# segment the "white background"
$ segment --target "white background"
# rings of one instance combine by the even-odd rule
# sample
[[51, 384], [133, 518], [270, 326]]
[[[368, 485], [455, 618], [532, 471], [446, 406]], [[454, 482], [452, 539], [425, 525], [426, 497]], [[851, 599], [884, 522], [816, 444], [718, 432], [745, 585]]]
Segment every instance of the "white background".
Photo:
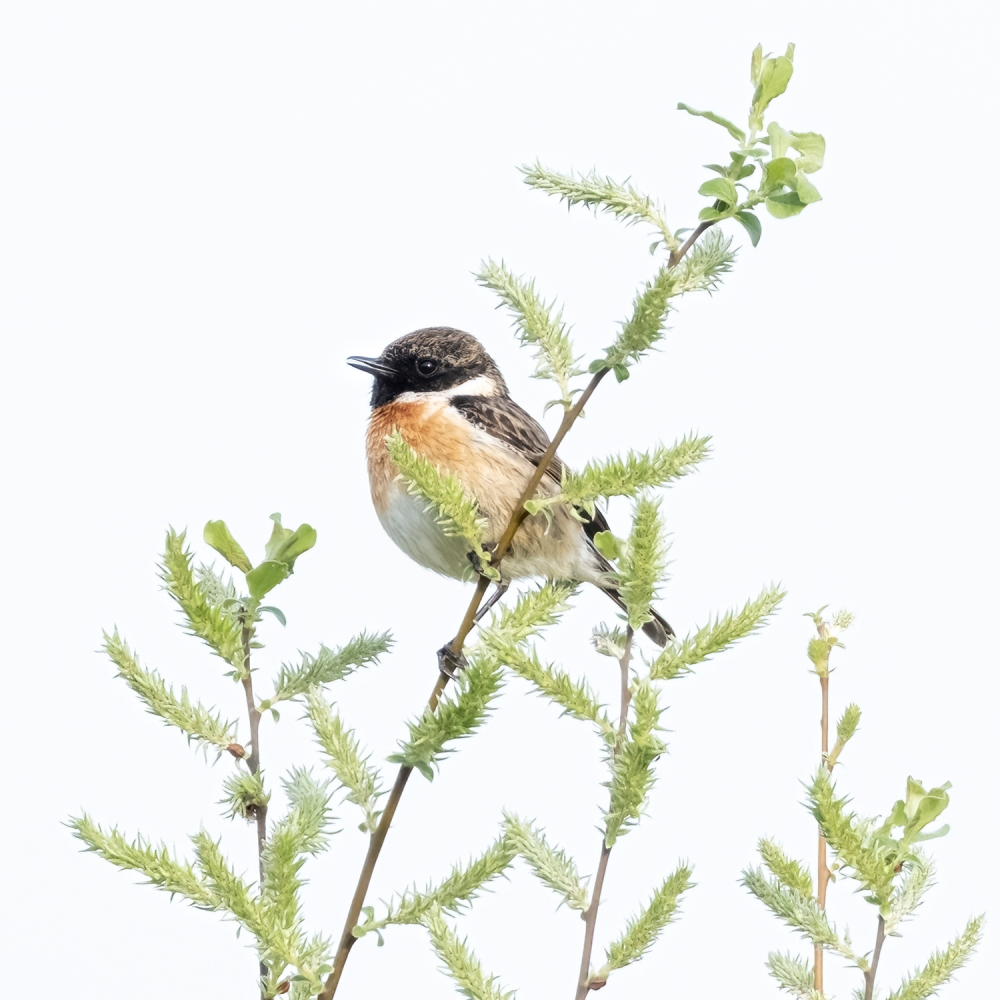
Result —
[[[551, 394], [471, 273], [485, 255], [502, 258], [565, 303], [579, 348], [592, 356], [611, 336], [637, 285], [653, 273], [646, 233], [564, 208], [523, 186], [515, 167], [537, 157], [555, 168], [599, 169], [659, 196], [674, 226], [691, 225], [704, 163], [727, 156], [723, 130], [673, 110], [678, 100], [743, 119], [751, 48], [798, 44], [792, 89], [771, 110], [784, 127], [826, 134], [828, 165], [814, 178], [825, 200], [793, 221], [770, 220], [717, 296], [685, 301], [663, 346], [623, 387], [608, 381], [562, 451], [570, 463], [698, 430], [714, 435], [714, 459], [666, 496], [674, 566], [662, 606], [681, 633], [779, 579], [790, 594], [771, 627], [667, 690], [669, 745], [643, 826], [614, 849], [597, 932], [601, 946], [681, 857], [693, 861], [698, 884], [648, 960], [615, 976], [602, 997], [774, 997], [765, 953], [801, 946], [736, 883], [764, 833], [812, 861], [815, 828], [800, 802], [817, 754], [818, 685], [804, 656], [809, 612], [825, 602], [857, 612], [831, 683], [835, 710], [857, 699], [865, 716], [838, 776], [863, 812], [885, 812], [911, 775], [954, 784], [950, 836], [933, 844], [941, 881], [916, 921], [884, 949], [884, 990], [996, 899], [994, 749], [996, 666], [995, 12], [988, 4], [340, 3], [29, 3], [6, 6], [0, 33], [4, 704], [4, 963], [7, 992], [110, 996], [252, 998], [255, 960], [230, 923], [186, 908], [79, 850], [62, 822], [77, 809], [178, 846], [204, 822], [246, 872], [254, 869], [251, 829], [222, 820], [216, 803], [229, 762], [207, 767], [176, 733], [147, 716], [98, 650], [102, 628], [118, 626], [152, 668], [237, 717], [242, 695], [203, 647], [183, 634], [153, 571], [166, 525], [189, 526], [201, 556], [200, 525], [223, 516], [256, 559], [274, 511], [317, 526], [320, 540], [277, 594], [289, 627], [267, 626], [262, 677], [296, 650], [341, 642], [360, 627], [394, 629], [398, 646], [383, 664], [331, 692], [378, 760], [390, 753], [435, 680], [434, 650], [453, 633], [467, 599], [461, 587], [410, 564], [383, 535], [369, 505], [361, 448], [370, 381], [343, 363], [419, 326], [447, 323], [477, 333], [500, 362], [516, 397], [537, 414]], [[372, 900], [437, 877], [494, 836], [503, 806], [535, 818], [591, 872], [599, 850], [600, 754], [595, 736], [511, 682], [490, 722], [429, 783], [413, 777], [373, 883]], [[584, 927], [520, 867], [458, 922], [486, 966], [526, 999], [571, 995]], [[340, 996], [452, 996], [417, 927], [357, 944]], [[331, 854], [309, 865], [309, 925], [337, 936], [365, 845], [347, 804]], [[611, 611], [599, 594], [584, 594], [545, 650], [614, 696], [615, 666], [587, 649], [588, 628]], [[261, 734], [268, 776], [316, 755], [294, 707]], [[871, 947], [873, 920], [848, 883], [833, 887], [830, 906], [861, 948]], [[946, 996], [987, 997], [993, 928], [981, 953]], [[830, 959], [832, 992], [847, 996], [848, 982]]]

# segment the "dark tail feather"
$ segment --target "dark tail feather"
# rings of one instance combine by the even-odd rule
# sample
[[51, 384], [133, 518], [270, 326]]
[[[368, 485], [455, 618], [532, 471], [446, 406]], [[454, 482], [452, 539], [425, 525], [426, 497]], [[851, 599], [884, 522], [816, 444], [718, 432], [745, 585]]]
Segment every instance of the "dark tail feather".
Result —
[[[643, 633], [658, 646], [663, 647], [667, 644], [669, 638], [675, 635], [674, 631], [668, 622], [654, 609], [650, 607], [649, 612], [653, 619], [642, 626]], [[626, 606], [619, 592], [612, 588], [602, 588], [604, 591], [621, 610], [626, 611]]]

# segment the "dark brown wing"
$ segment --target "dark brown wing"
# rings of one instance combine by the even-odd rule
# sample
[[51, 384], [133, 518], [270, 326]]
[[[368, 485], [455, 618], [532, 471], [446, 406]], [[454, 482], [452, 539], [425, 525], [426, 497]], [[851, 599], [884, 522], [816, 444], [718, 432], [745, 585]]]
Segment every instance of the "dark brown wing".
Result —
[[[478, 396], [469, 395], [453, 397], [450, 402], [471, 424], [489, 434], [512, 450], [537, 465], [550, 443], [550, 439], [541, 425], [525, 411], [507, 396]], [[550, 463], [546, 473], [558, 486], [561, 482], [563, 464], [556, 455]]]
[[[550, 439], [541, 425], [507, 396], [454, 396], [450, 402], [469, 422], [536, 465], [550, 443]], [[577, 508], [595, 556], [604, 571], [611, 572], [615, 568], [599, 552], [593, 544], [594, 535], [610, 528], [603, 512], [596, 507], [593, 515]], [[662, 648], [674, 633], [672, 628], [658, 612], [651, 608], [652, 620], [643, 626], [644, 633]], [[554, 456], [545, 474], [557, 484], [561, 484], [563, 466], [559, 458]], [[625, 604], [618, 591], [612, 587], [604, 587], [605, 591], [618, 606], [625, 611]]]
[[[513, 450], [536, 464], [550, 443], [550, 439], [542, 426], [529, 414], [507, 396], [454, 396], [450, 402], [470, 423], [494, 437]], [[610, 529], [603, 512], [598, 508], [592, 517], [580, 509], [586, 534], [592, 540], [596, 533]], [[545, 474], [557, 484], [561, 483], [563, 466], [559, 456], [554, 456]]]

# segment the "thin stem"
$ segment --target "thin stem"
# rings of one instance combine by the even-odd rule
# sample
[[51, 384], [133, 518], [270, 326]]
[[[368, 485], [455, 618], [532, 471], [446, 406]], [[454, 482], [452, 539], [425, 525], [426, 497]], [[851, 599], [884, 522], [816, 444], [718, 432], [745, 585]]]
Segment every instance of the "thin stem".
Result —
[[611, 850], [602, 840], [602, 847], [598, 866], [592, 890], [592, 899], [585, 915], [586, 927], [578, 982], [575, 996], [575, 1000], [583, 1000], [591, 989], [590, 974], [590, 968], [600, 896], [602, 890]]
[[[352, 932], [358, 921], [376, 865], [390, 825], [412, 769], [401, 766], [376, 830], [372, 836], [346, 920], [332, 970], [316, 1000], [332, 1000], [340, 981], [345, 965], [356, 939]], [[595, 374], [572, 408], [567, 410], [556, 433], [525, 486], [493, 554], [491, 565], [496, 566], [507, 552], [516, 531], [527, 515], [524, 505], [534, 494], [560, 444], [607, 372], [603, 370]], [[490, 583], [489, 579], [481, 576], [455, 636], [447, 645], [456, 658], [461, 655], [465, 642], [475, 623], [477, 612]], [[427, 706], [428, 711], [434, 711], [450, 678], [442, 672], [438, 677]]]
[[[259, 727], [261, 715], [254, 698], [250, 662], [250, 642], [253, 632], [252, 628], [243, 619], [241, 636], [243, 649], [243, 673], [242, 682], [246, 697], [249, 721], [251, 753], [246, 759], [247, 767], [251, 774], [257, 774], [260, 768]], [[259, 877], [259, 883], [262, 891], [264, 883], [264, 849], [266, 838], [266, 824], [267, 808], [265, 804], [258, 804], [253, 807], [256, 822]], [[260, 974], [263, 980], [268, 976], [268, 967], [261, 961], [260, 966]]]
[[[592, 988], [600, 988], [605, 982], [590, 979], [590, 970], [594, 939], [600, 899], [611, 850], [602, 836], [601, 853], [592, 891], [591, 899], [585, 915], [585, 931], [579, 976], [576, 989], [575, 1000], [583, 1000]], [[623, 654], [619, 661], [621, 673], [620, 698], [621, 699], [618, 735], [613, 752], [616, 757], [620, 754], [626, 731], [629, 705], [631, 701], [631, 691], [629, 683], [629, 667], [631, 659], [634, 633], [630, 625], [626, 630], [626, 636]]]
[[[405, 765], [400, 767], [375, 831], [370, 838], [369, 845], [345, 924], [332, 970], [316, 1000], [328, 1000], [334, 996], [351, 949], [357, 939], [353, 935], [352, 931], [357, 924], [377, 861], [399, 802], [413, 768]], [[437, 706], [449, 678], [444, 673], [440, 673], [427, 704], [427, 709], [432, 712]]]
[[[817, 663], [817, 669], [822, 706], [819, 719], [820, 739], [820, 759], [828, 772], [833, 773], [833, 766], [830, 761], [830, 672], [829, 649], [822, 667]], [[826, 891], [830, 881], [830, 869], [826, 859], [826, 839], [820, 826], [819, 831], [819, 841], [816, 852], [816, 900], [821, 910], [826, 910]], [[813, 953], [813, 988], [818, 993], [823, 993], [823, 949], [818, 944]], [[816, 627], [821, 639], [827, 638], [829, 633], [824, 623], [819, 623]]]
[[[358, 921], [376, 864], [395, 812], [412, 769], [401, 766], [376, 830], [371, 836], [369, 847], [350, 906], [333, 968], [316, 1000], [332, 1000], [355, 940], [352, 932]], [[518, 529], [528, 514], [525, 503], [533, 498], [560, 445], [600, 383], [608, 373], [608, 368], [595, 373], [572, 407], [566, 410], [560, 425], [521, 492], [508, 523], [492, 555], [491, 566], [497, 566], [506, 554]], [[466, 640], [476, 623], [476, 615], [489, 586], [489, 579], [481, 576], [456, 635], [447, 645], [456, 659], [460, 657]], [[712, 223], [701, 223], [679, 250], [671, 252], [667, 266], [674, 267]], [[441, 672], [427, 705], [428, 711], [434, 711], [450, 677]], [[607, 862], [604, 857], [597, 877], [602, 881]], [[592, 903], [593, 918], [596, 922], [596, 906]], [[599, 892], [599, 883], [595, 881], [595, 891]]]
[[620, 660], [620, 699], [621, 703], [618, 733], [618, 746], [624, 738], [626, 729], [628, 709], [631, 699], [631, 691], [629, 683], [629, 669], [632, 653], [632, 646], [634, 634], [632, 627], [628, 626], [626, 630], [626, 640], [623, 655]]
[[872, 1000], [874, 990], [876, 974], [881, 950], [885, 940], [885, 919], [879, 914], [875, 946], [872, 956], [870, 966], [864, 973], [865, 985], [864, 1000]]
[[668, 262], [668, 267], [675, 267], [707, 229], [714, 225], [714, 221], [707, 221], [699, 224], [679, 250], [671, 252]]

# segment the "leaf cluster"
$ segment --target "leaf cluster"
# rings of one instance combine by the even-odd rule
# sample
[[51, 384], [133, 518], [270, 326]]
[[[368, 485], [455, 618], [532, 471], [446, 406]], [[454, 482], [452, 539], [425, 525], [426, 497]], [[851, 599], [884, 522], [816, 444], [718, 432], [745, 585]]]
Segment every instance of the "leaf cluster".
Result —
[[648, 904], [635, 916], [630, 918], [622, 935], [608, 947], [606, 953], [607, 963], [593, 978], [604, 980], [611, 971], [623, 968], [641, 959], [656, 941], [664, 928], [673, 921], [678, 911], [680, 898], [691, 886], [691, 868], [683, 863], [672, 875], [668, 876], [654, 892]]
[[271, 514], [273, 524], [271, 536], [265, 546], [265, 559], [256, 566], [252, 565], [244, 550], [235, 539], [223, 520], [208, 521], [204, 530], [204, 539], [234, 567], [245, 573], [250, 597], [257, 601], [293, 573], [294, 563], [299, 556], [314, 546], [317, 538], [316, 531], [306, 523], [293, 530], [282, 526], [280, 513]]
[[[822, 198], [809, 177], [823, 166], [826, 142], [820, 134], [811, 132], [789, 132], [773, 121], [764, 127], [765, 113], [773, 100], [785, 93], [793, 72], [794, 45], [789, 45], [784, 56], [764, 56], [759, 44], [751, 59], [751, 79], [754, 89], [746, 131], [715, 112], [697, 110], [683, 103], [677, 108], [723, 127], [738, 146], [729, 153], [729, 164], [710, 164], [706, 167], [717, 175], [701, 185], [698, 193], [711, 199], [711, 204], [700, 210], [699, 219], [709, 225], [732, 217], [745, 228], [754, 246], [758, 243], [762, 227], [754, 211], [762, 202], [774, 218], [787, 218], [798, 214]], [[744, 182], [756, 173], [759, 178], [757, 188], [752, 191]], [[791, 149], [800, 155], [794, 157], [788, 155]]]
[[620, 739], [615, 752], [611, 756], [611, 775], [606, 785], [610, 792], [610, 803], [604, 815], [604, 842], [608, 848], [613, 847], [619, 837], [639, 821], [644, 805], [655, 779], [652, 765], [667, 747], [655, 734], [660, 729], [659, 720], [662, 713], [657, 690], [647, 677], [632, 684], [632, 711], [624, 738]]
[[708, 455], [710, 438], [690, 434], [670, 446], [659, 445], [650, 451], [642, 452], [629, 451], [623, 456], [613, 456], [602, 461], [590, 460], [580, 472], [564, 469], [559, 493], [551, 497], [541, 497], [528, 501], [525, 506], [532, 513], [540, 513], [562, 504], [582, 509], [593, 515], [596, 499], [622, 496], [634, 498], [644, 491], [663, 487], [692, 472]]
[[520, 167], [527, 186], [556, 197], [570, 208], [578, 204], [590, 208], [596, 213], [604, 212], [629, 225], [645, 222], [658, 232], [658, 239], [650, 246], [653, 252], [661, 242], [671, 250], [677, 250], [679, 243], [667, 224], [663, 212], [649, 196], [642, 193], [629, 183], [619, 183], [608, 177], [601, 177], [595, 170], [587, 174], [561, 173], [545, 168], [538, 161], [533, 165]]
[[[877, 820], [859, 816], [848, 808], [848, 798], [836, 796], [834, 783], [827, 769], [821, 767], [808, 790], [809, 805], [840, 864], [867, 894], [866, 899], [878, 907], [883, 918], [890, 914], [894, 882], [906, 862], [912, 861], [914, 844], [943, 835], [948, 831], [947, 825], [931, 832], [924, 832], [926, 827], [936, 820], [948, 803], [948, 784], [926, 791], [912, 776], [907, 783], [907, 798], [898, 800], [886, 820], [880, 824]], [[893, 836], [893, 830], [901, 830], [899, 836]]]
[[587, 890], [581, 879], [575, 862], [562, 849], [553, 847], [548, 842], [543, 832], [539, 830], [530, 822], [522, 820], [514, 814], [505, 813], [505, 842], [528, 863], [536, 877], [560, 896], [569, 908], [583, 912], [587, 910], [589, 900]]
[[391, 648], [393, 640], [390, 632], [370, 633], [363, 631], [339, 649], [332, 650], [322, 644], [316, 656], [301, 652], [301, 662], [297, 665], [282, 664], [275, 685], [274, 693], [260, 704], [263, 711], [278, 702], [295, 699], [307, 695], [313, 687], [345, 679], [357, 669], [378, 664], [379, 658]]
[[522, 345], [531, 347], [535, 350], [536, 366], [534, 377], [552, 380], [557, 384], [560, 394], [559, 402], [566, 408], [572, 405], [571, 379], [582, 373], [577, 367], [572, 344], [561, 311], [553, 313], [554, 303], [548, 304], [536, 293], [534, 280], [514, 275], [501, 260], [499, 264], [489, 260], [484, 262], [476, 277], [479, 283], [497, 294], [512, 316]]
[[220, 657], [233, 666], [236, 672], [243, 672], [243, 651], [239, 625], [220, 607], [210, 604], [204, 589], [195, 578], [192, 552], [185, 547], [186, 532], [167, 531], [164, 555], [160, 568], [160, 575], [168, 592], [180, 608], [189, 632], [201, 639]]
[[650, 675], [653, 680], [667, 680], [689, 672], [694, 665], [705, 661], [758, 630], [777, 609], [786, 593], [780, 587], [772, 584], [738, 610], [731, 610], [709, 622], [679, 642], [672, 643], [659, 654], [650, 666]]
[[636, 362], [663, 337], [670, 300], [687, 292], [716, 290], [723, 276], [730, 271], [735, 257], [730, 240], [718, 232], [711, 232], [677, 266], [670, 262], [662, 265], [656, 276], [637, 292], [630, 317], [623, 323], [617, 336], [605, 352], [605, 356], [592, 362], [588, 371], [595, 373], [608, 369], [612, 370], [620, 383], [629, 377], [629, 367]]
[[429, 885], [421, 891], [414, 886], [386, 904], [386, 913], [376, 921], [373, 909], [367, 908], [368, 920], [351, 931], [356, 938], [371, 932], [377, 932], [390, 925], [420, 924], [436, 908], [443, 912], [458, 913], [470, 904], [489, 883], [504, 874], [516, 856], [518, 850], [506, 831], [479, 856], [470, 860], [466, 865], [455, 865], [448, 876], [436, 885]]
[[469, 948], [466, 939], [460, 940], [455, 932], [446, 924], [439, 908], [435, 907], [428, 913], [423, 922], [428, 931], [433, 948], [444, 966], [447, 973], [454, 981], [460, 994], [470, 1000], [512, 1000], [515, 993], [501, 990], [497, 985], [496, 977], [485, 975], [478, 960]]
[[104, 634], [104, 649], [117, 668], [117, 673], [139, 697], [150, 713], [158, 716], [167, 724], [180, 729], [187, 737], [189, 743], [194, 742], [206, 750], [212, 746], [218, 755], [236, 741], [236, 722], [223, 721], [219, 713], [205, 707], [199, 702], [192, 702], [186, 688], [182, 687], [180, 697], [176, 696], [173, 690], [157, 672], [143, 668], [116, 629], [112, 635]]
[[[743, 884], [783, 921], [819, 947], [836, 952], [864, 973], [866, 987], [855, 991], [855, 998], [877, 996], [875, 979], [882, 942], [888, 937], [899, 937], [901, 924], [917, 910], [934, 878], [933, 863], [917, 844], [948, 833], [947, 825], [929, 830], [947, 806], [949, 783], [928, 790], [915, 778], [908, 778], [905, 797], [896, 801], [886, 818], [860, 816], [849, 807], [849, 798], [838, 794], [831, 774], [844, 748], [857, 731], [861, 715], [858, 705], [848, 705], [837, 725], [837, 740], [807, 787], [808, 808], [818, 822], [821, 836], [835, 857], [829, 869], [856, 881], [867, 902], [878, 909], [878, 944], [871, 956], [853, 953], [849, 935], [840, 936], [813, 895], [812, 881], [805, 866], [787, 856], [773, 840], [761, 839], [758, 850], [772, 878], [756, 867], [743, 872]], [[889, 996], [889, 1000], [926, 1000], [957, 971], [978, 944], [982, 918], [974, 918], [950, 945], [934, 954], [922, 969], [915, 971]], [[828, 676], [831, 649], [841, 645], [838, 635], [851, 624], [852, 616], [843, 610], [826, 621], [823, 608], [809, 615], [817, 630], [806, 651], [815, 671], [824, 681]], [[809, 963], [794, 956], [772, 952], [768, 957], [768, 969], [782, 989], [803, 1000], [825, 1000], [814, 988], [814, 975]]]
[[368, 764], [371, 755], [363, 755], [353, 731], [345, 726], [341, 718], [316, 686], [309, 690], [306, 697], [307, 715], [326, 758], [325, 762], [346, 792], [346, 800], [360, 807], [365, 817], [360, 829], [364, 832], [375, 833], [381, 812], [377, 808], [377, 800], [385, 793], [381, 791], [378, 772]]

